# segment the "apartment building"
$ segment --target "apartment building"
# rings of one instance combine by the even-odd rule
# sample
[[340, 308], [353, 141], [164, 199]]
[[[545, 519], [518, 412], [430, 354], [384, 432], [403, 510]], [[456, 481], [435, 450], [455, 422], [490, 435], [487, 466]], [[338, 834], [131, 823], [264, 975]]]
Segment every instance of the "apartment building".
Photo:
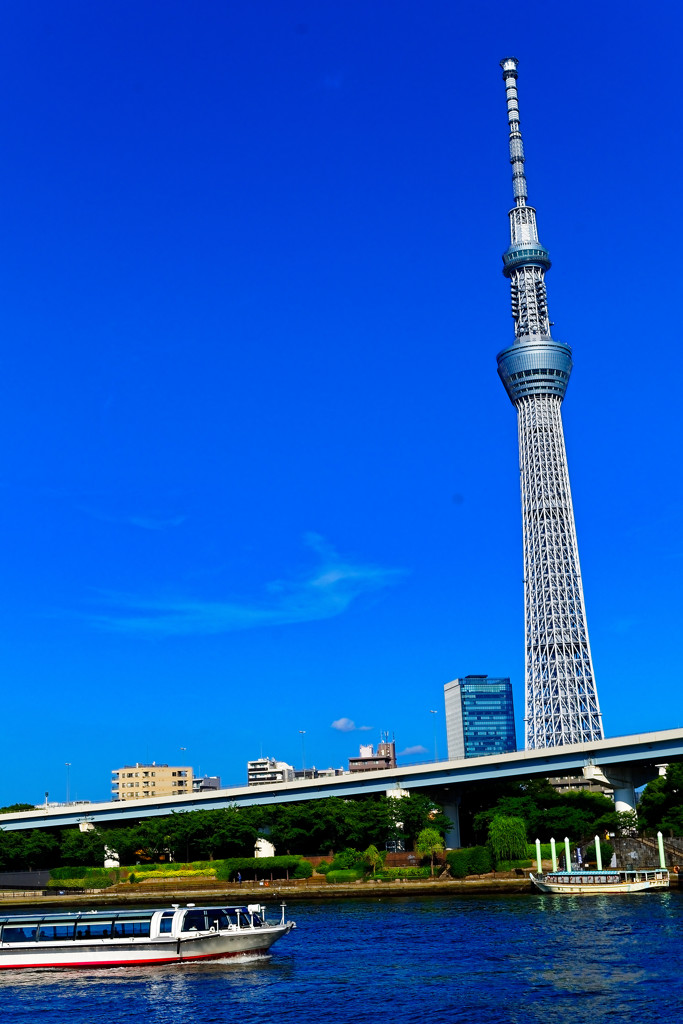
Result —
[[139, 763], [124, 766], [112, 771], [111, 787], [113, 800], [126, 801], [144, 798], [173, 796], [193, 793], [193, 769], [187, 766], [173, 766], [152, 762], [151, 764]]

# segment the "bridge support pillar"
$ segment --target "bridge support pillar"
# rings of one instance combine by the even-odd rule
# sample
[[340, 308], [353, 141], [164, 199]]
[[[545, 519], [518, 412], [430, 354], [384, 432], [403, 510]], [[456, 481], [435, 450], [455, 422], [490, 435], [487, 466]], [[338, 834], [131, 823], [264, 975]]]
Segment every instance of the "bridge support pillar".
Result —
[[628, 812], [636, 810], [636, 795], [635, 790], [636, 786], [631, 766], [627, 764], [600, 766], [589, 764], [583, 767], [584, 778], [599, 782], [612, 788], [614, 792], [615, 810], [619, 812]]
[[452, 827], [446, 834], [445, 838], [446, 848], [451, 849], [459, 849], [461, 844], [459, 816], [460, 795], [449, 792], [443, 802], [443, 812], [452, 821]]

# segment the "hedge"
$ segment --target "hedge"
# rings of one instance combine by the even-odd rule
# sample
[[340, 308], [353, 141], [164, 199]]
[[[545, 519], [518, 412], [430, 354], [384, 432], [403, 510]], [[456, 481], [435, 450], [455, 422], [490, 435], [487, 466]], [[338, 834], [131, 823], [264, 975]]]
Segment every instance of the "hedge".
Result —
[[235, 881], [239, 872], [246, 881], [246, 873], [250, 875], [250, 880], [266, 876], [287, 877], [295, 872], [304, 858], [298, 856], [279, 856], [274, 857], [258, 858], [250, 857], [225, 859], [221, 862], [216, 862], [216, 879], [224, 881]]
[[65, 889], [70, 888], [103, 889], [117, 883], [120, 878], [120, 869], [88, 868], [80, 867], [64, 867], [52, 869], [50, 873], [49, 888]]
[[484, 846], [478, 846], [449, 852], [446, 857], [453, 878], [463, 878], [469, 875], [486, 874], [492, 870], [492, 863], [490, 851]]
[[430, 866], [424, 867], [408, 867], [384, 868], [377, 872], [375, 877], [385, 880], [395, 880], [403, 878], [418, 878], [429, 877], [431, 874]]
[[339, 869], [337, 870], [331, 870], [326, 873], [326, 879], [328, 883], [333, 884], [354, 882], [363, 876], [363, 869]]

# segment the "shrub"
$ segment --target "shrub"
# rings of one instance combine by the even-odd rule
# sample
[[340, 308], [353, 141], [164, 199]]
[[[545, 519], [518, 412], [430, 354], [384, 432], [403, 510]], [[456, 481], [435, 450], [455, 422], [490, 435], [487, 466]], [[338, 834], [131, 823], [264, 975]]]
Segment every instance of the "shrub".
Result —
[[331, 867], [335, 870], [341, 870], [354, 868], [363, 862], [363, 855], [357, 850], [353, 848], [346, 848], [335, 855]]
[[292, 877], [298, 879], [303, 879], [311, 877], [313, 874], [313, 867], [309, 861], [305, 859], [301, 859], [294, 870]]
[[50, 870], [50, 879], [47, 887], [54, 888], [88, 888], [92, 889], [107, 888], [120, 880], [120, 869], [88, 868], [82, 867], [65, 867]]
[[448, 852], [446, 859], [449, 866], [451, 875], [455, 878], [465, 878], [469, 872], [467, 850], [456, 850]]
[[128, 878], [128, 882], [132, 884], [136, 884], [138, 880], [137, 879], [135, 874], [133, 871]]
[[50, 870], [50, 878], [55, 880], [64, 879], [83, 878], [86, 870], [81, 866], [64, 866], [62, 867], [54, 868]]
[[363, 871], [358, 869], [350, 868], [349, 869], [329, 870], [326, 875], [326, 881], [331, 884], [348, 883], [353, 882], [362, 877]]
[[250, 857], [240, 858], [230, 858], [221, 862], [217, 862], [216, 875], [217, 880], [227, 881], [236, 880], [239, 871], [245, 879], [247, 871], [251, 878], [267, 877], [271, 875], [282, 878], [295, 871], [302, 858], [298, 856], [286, 856], [259, 858]]
[[484, 874], [492, 871], [492, 861], [490, 852], [486, 846], [478, 846], [467, 850], [468, 858], [468, 874]]
[[316, 866], [315, 871], [320, 874], [324, 875], [328, 873], [332, 866], [330, 862], [323, 860]]
[[378, 871], [375, 877], [385, 880], [396, 880], [406, 878], [424, 878], [430, 876], [430, 866], [423, 867], [410, 867], [384, 868], [380, 871]]
[[463, 878], [469, 875], [484, 874], [492, 870], [491, 852], [486, 847], [478, 846], [448, 852], [446, 859], [450, 867], [451, 874], [455, 878]]

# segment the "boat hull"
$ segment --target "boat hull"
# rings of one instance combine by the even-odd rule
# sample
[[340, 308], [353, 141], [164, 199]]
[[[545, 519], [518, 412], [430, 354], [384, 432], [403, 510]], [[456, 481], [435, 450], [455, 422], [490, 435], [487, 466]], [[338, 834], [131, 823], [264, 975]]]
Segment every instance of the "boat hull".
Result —
[[33, 944], [3, 945], [0, 955], [0, 970], [15, 970], [19, 969], [40, 970], [158, 965], [220, 959], [242, 956], [261, 956], [266, 954], [274, 942], [291, 929], [291, 923], [255, 929], [251, 932], [220, 932], [194, 937], [165, 937], [150, 941], [146, 938], [122, 940], [108, 938], [85, 942], [56, 943], [38, 948]]
[[540, 892], [562, 895], [607, 895], [635, 893], [659, 889], [667, 889], [669, 885], [669, 873], [665, 870], [657, 871], [609, 872], [558, 872], [551, 875], [539, 876], [530, 875], [531, 881]]

